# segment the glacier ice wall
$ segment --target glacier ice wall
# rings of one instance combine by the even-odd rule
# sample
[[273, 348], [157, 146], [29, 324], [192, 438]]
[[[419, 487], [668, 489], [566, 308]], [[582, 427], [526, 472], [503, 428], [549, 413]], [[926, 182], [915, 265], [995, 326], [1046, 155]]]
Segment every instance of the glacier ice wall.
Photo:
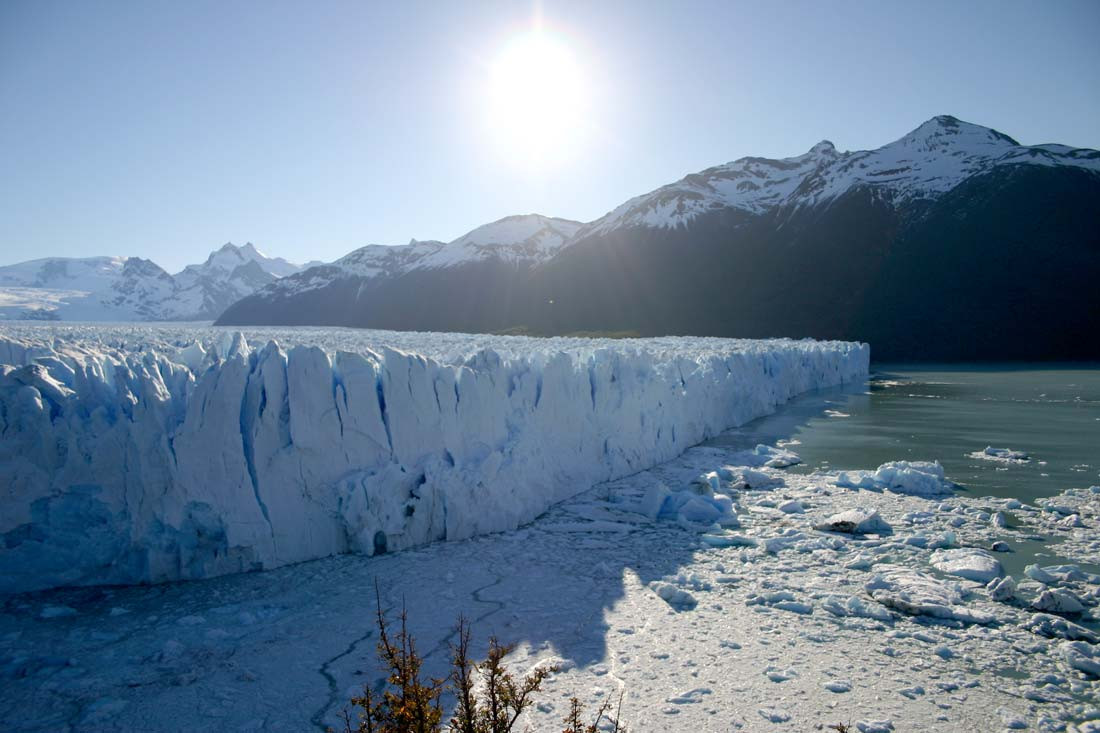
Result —
[[653, 467], [710, 436], [764, 414], [798, 393], [859, 378], [868, 372], [869, 347], [862, 344], [787, 340], [757, 341], [694, 338], [631, 340], [536, 339], [330, 330], [234, 333], [207, 328], [39, 328], [25, 326], [0, 329], [0, 592], [9, 593], [66, 585], [156, 582], [262, 569], [343, 552], [371, 554], [513, 528], [596, 483]]

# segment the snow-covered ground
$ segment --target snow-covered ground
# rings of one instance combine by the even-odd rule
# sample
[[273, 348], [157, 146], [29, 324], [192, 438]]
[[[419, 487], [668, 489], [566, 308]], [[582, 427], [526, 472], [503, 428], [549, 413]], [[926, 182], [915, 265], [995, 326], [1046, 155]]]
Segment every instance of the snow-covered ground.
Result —
[[[635, 731], [817, 730], [841, 722], [861, 731], [1095, 730], [1082, 723], [1100, 718], [1096, 614], [1100, 579], [1086, 567], [1017, 568], [1017, 553], [987, 552], [997, 541], [1019, 546], [1037, 535], [1059, 538], [1058, 554], [1084, 562], [1100, 561], [1100, 488], [1071, 491], [1035, 506], [993, 498], [965, 498], [944, 481], [930, 497], [931, 479], [839, 487], [837, 474], [796, 475], [776, 466], [794, 460], [789, 451], [699, 446], [656, 468], [595, 487], [518, 530], [373, 557], [343, 555], [266, 572], [149, 587], [75, 589], [14, 597], [0, 614], [0, 726], [6, 730], [287, 731], [323, 730], [362, 683], [377, 684], [372, 618], [376, 580], [387, 610], [406, 604], [430, 674], [442, 674], [451, 626], [460, 613], [473, 620], [482, 648], [489, 633], [519, 645], [511, 660], [519, 669], [554, 663], [563, 670], [552, 677], [527, 721], [534, 731], [559, 731], [570, 695], [591, 705], [624, 691], [623, 718]], [[734, 520], [712, 526], [653, 516], [653, 496], [681, 492], [711, 498], [714, 487], [734, 500]], [[874, 519], [862, 535], [816, 529], [847, 511]], [[1028, 607], [1070, 593], [1086, 607], [1083, 613], [1061, 615]], [[1013, 580], [984, 581], [992, 557]], [[908, 468], [935, 477], [935, 468], [911, 463]], [[868, 476], [897, 477], [897, 466]]]
[[514, 528], [594, 484], [645, 470], [724, 430], [770, 412], [797, 394], [866, 376], [867, 345], [838, 342], [680, 338], [632, 340], [555, 339], [303, 329], [241, 333], [198, 327], [81, 327], [6, 325], [0, 333], [1, 492], [0, 593], [64, 586], [192, 579], [273, 567], [346, 552], [372, 554]]

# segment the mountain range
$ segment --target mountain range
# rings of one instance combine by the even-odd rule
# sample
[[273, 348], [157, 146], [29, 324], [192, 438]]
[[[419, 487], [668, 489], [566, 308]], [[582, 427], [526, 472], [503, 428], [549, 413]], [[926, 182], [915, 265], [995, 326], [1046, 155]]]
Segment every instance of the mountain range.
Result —
[[530, 333], [540, 335], [595, 332], [753, 337], [783, 336], [850, 339], [870, 342], [877, 360], [1100, 359], [1100, 301], [1093, 292], [1100, 279], [1100, 152], [1052, 144], [1025, 146], [999, 131], [939, 115], [897, 140], [875, 150], [841, 152], [824, 140], [802, 155], [783, 159], [748, 157], [701, 171], [628, 201], [594, 222], [582, 223], [536, 215], [512, 216], [479, 228], [450, 243], [414, 241], [403, 246], [360, 248], [336, 262], [287, 276], [232, 304], [216, 322], [225, 325], [332, 325], [414, 330]]
[[95, 321], [213, 320], [232, 304], [281, 278], [317, 264], [296, 265], [281, 258], [269, 258], [250, 243], [240, 246], [228, 243], [212, 253], [202, 264], [191, 265], [173, 276], [151, 261], [136, 257], [49, 258], [33, 260], [0, 268], [0, 319]]
[[870, 342], [876, 360], [988, 360], [1067, 359], [1100, 360], [1100, 300], [1093, 292], [1100, 279], [1100, 152], [1053, 144], [1024, 146], [1001, 132], [944, 115], [933, 118], [894, 142], [873, 150], [843, 152], [824, 140], [802, 155], [781, 159], [748, 157], [701, 171], [627, 201], [588, 224], [534, 214], [511, 216], [482, 226], [450, 242], [414, 240], [404, 246], [365, 245], [331, 263], [298, 265], [264, 255], [251, 245], [227, 245], [173, 276], [146, 259], [117, 257], [49, 258], [0, 268], [0, 317], [76, 320], [212, 320], [221, 325], [327, 325], [427, 331], [497, 332], [548, 335], [586, 333], [832, 338]]

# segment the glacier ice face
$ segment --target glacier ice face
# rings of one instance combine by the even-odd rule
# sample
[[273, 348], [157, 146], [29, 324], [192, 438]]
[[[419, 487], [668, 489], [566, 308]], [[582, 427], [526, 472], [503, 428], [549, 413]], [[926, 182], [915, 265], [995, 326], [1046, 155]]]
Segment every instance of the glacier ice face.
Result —
[[761, 416], [800, 392], [860, 378], [867, 373], [869, 349], [863, 344], [785, 340], [753, 341], [695, 338], [628, 340], [557, 339], [292, 329], [237, 332], [196, 327], [102, 327], [13, 325], [0, 328], [0, 537], [0, 593], [78, 584], [157, 582], [261, 569], [344, 552], [372, 554], [514, 528], [591, 485], [653, 467], [720, 431]]

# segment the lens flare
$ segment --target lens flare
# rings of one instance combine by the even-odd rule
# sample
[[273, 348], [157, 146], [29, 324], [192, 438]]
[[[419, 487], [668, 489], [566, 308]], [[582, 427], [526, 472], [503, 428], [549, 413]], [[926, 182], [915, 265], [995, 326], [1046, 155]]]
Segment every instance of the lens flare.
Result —
[[490, 131], [501, 153], [517, 163], [540, 168], [576, 154], [582, 139], [587, 117], [587, 91], [586, 76], [576, 54], [564, 38], [540, 29], [513, 38], [501, 51], [491, 66], [488, 110]]

